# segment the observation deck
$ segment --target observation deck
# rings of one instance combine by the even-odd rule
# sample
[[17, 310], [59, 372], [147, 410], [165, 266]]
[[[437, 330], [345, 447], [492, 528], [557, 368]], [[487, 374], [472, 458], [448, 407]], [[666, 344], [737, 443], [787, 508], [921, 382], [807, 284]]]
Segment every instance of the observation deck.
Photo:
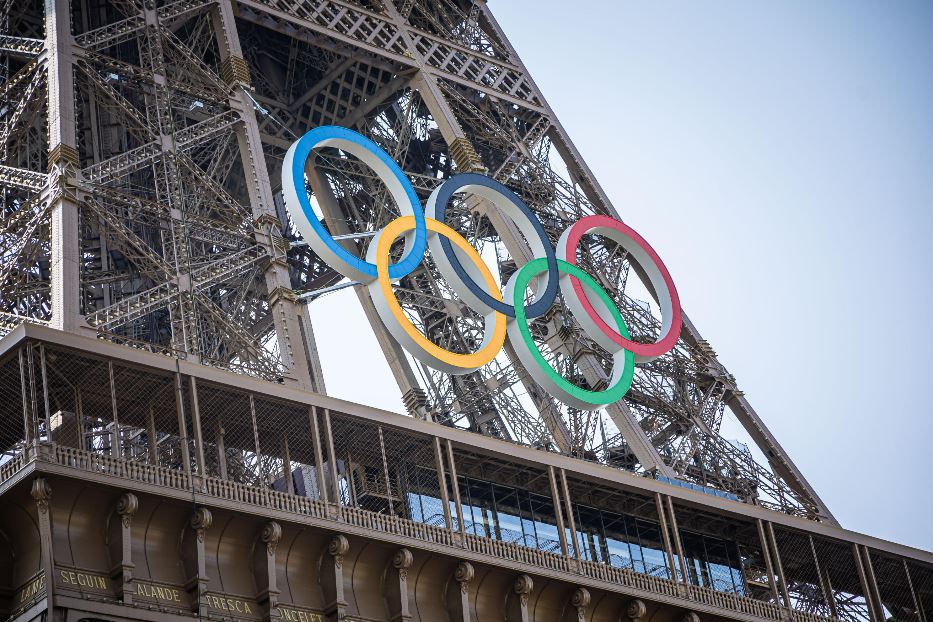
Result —
[[67, 608], [69, 620], [340, 620], [782, 620], [929, 621], [933, 611], [933, 554], [692, 488], [278, 384], [253, 379], [191, 361], [33, 325], [21, 325], [0, 342], [0, 619], [36, 620], [53, 606]]

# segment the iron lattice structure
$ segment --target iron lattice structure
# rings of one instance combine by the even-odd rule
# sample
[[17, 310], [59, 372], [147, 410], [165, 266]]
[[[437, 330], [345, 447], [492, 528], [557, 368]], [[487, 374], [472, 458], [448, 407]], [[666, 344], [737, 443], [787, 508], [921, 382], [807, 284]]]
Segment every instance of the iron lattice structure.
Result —
[[[589, 213], [619, 216], [482, 0], [47, 0], [0, 3], [0, 254], [0, 336], [23, 322], [39, 323], [263, 378], [324, 391], [312, 328], [302, 305], [341, 281], [299, 239], [284, 209], [279, 184], [281, 164], [289, 144], [312, 127], [332, 124], [350, 127], [372, 138], [403, 166], [423, 199], [454, 172], [483, 171], [518, 192], [545, 225], [553, 243], [570, 223]], [[732, 376], [688, 319], [674, 351], [640, 368], [626, 399], [600, 412], [582, 412], [562, 406], [534, 384], [508, 347], [492, 364], [467, 376], [449, 376], [414, 363], [386, 333], [364, 291], [358, 293], [411, 415], [612, 466], [701, 484], [786, 513], [834, 522], [833, 517], [748, 403]], [[307, 179], [330, 229], [363, 252], [370, 235], [399, 214], [372, 171], [347, 154], [325, 148], [316, 152]], [[456, 302], [429, 258], [395, 289], [410, 317], [434, 342], [459, 352], [473, 348], [481, 334], [480, 318]], [[532, 326], [540, 347], [564, 375], [591, 389], [605, 384], [611, 359], [583, 334], [561, 303]], [[653, 341], [661, 327], [656, 314], [633, 293], [639, 270], [618, 246], [592, 236], [583, 245], [579, 261], [614, 296], [636, 340]], [[448, 222], [495, 262], [502, 282], [530, 256], [518, 229], [491, 205], [463, 195], [449, 209]], [[731, 411], [766, 458], [766, 465], [719, 433], [725, 410]]]

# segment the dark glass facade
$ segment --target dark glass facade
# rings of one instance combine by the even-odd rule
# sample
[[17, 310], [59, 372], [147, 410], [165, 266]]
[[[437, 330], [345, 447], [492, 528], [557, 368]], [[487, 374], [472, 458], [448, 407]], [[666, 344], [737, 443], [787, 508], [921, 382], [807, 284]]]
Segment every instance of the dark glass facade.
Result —
[[[464, 530], [468, 533], [556, 553], [561, 551], [556, 515], [551, 497], [521, 489], [469, 477], [460, 476], [458, 482], [464, 520]], [[567, 528], [565, 533], [568, 543], [576, 543], [582, 559], [605, 564], [671, 580], [659, 524], [650, 520], [577, 504], [572, 504], [576, 533]], [[692, 584], [743, 595], [747, 594], [740, 556], [735, 543], [713, 536], [681, 530], [680, 536], [689, 580]], [[440, 526], [444, 524], [443, 502], [436, 496], [409, 489], [406, 496], [409, 514], [413, 520]], [[456, 508], [451, 496], [449, 511], [456, 525]]]

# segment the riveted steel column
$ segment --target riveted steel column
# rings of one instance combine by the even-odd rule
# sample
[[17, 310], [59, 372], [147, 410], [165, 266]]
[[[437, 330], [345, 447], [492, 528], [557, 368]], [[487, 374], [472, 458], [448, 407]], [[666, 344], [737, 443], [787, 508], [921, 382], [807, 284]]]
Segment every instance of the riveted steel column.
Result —
[[569, 550], [566, 536], [564, 519], [561, 507], [562, 502], [558, 490], [554, 467], [548, 464], [548, 474], [553, 506], [555, 511], [555, 517], [557, 524], [558, 533], [562, 554], [569, 557]]
[[49, 176], [47, 187], [43, 195], [43, 201], [48, 203], [51, 221], [51, 326], [74, 333], [84, 322], [80, 315], [79, 294], [79, 266], [81, 262], [76, 184], [79, 164], [75, 126], [74, 41], [71, 30], [70, 0], [45, 0], [46, 57], [48, 81]]
[[332, 482], [332, 490], [334, 502], [338, 506], [342, 505], [342, 500], [339, 482], [339, 476], [337, 468], [337, 461], [334, 443], [330, 413], [329, 409], [324, 408], [324, 424], [325, 438], [330, 459], [329, 459]]
[[[465, 536], [465, 524], [457, 474], [452, 442], [447, 438], [446, 445], [448, 458], [451, 474], [452, 488], [454, 492], [455, 504], [459, 528], [462, 537]], [[462, 544], [466, 546], [465, 537]]]
[[295, 494], [294, 484], [292, 472], [290, 451], [287, 434], [281, 433], [280, 437], [281, 449], [281, 454], [283, 462], [283, 478], [286, 488], [286, 492], [289, 494]]
[[683, 582], [688, 585], [690, 582], [686, 564], [686, 559], [683, 552], [681, 538], [672, 500], [670, 496], [666, 496], [666, 503], [669, 514], [674, 541], [674, 546], [676, 551]]
[[256, 229], [255, 240], [268, 252], [270, 259], [264, 266], [264, 277], [281, 356], [289, 371], [289, 379], [308, 389], [323, 390], [323, 378], [312, 377], [312, 370], [321, 370], [312, 331], [302, 329], [300, 317], [303, 310], [292, 290], [286, 257], [288, 243], [281, 235], [281, 225], [276, 214], [272, 188], [263, 152], [259, 128], [252, 102], [243, 89], [251, 89], [248, 64], [244, 59], [239, 40], [231, 0], [218, 0], [211, 14], [220, 54], [222, 79], [230, 86], [229, 99], [230, 107], [239, 114], [241, 122], [235, 129]]
[[[149, 463], [153, 465], [158, 465], [158, 455], [157, 434], [155, 422], [154, 405], [150, 404], [148, 409], [147, 418], [147, 433], [148, 439], [147, 446]], [[83, 437], [82, 433], [83, 429], [81, 417], [76, 414], [78, 422], [79, 437]], [[84, 449], [80, 440], [79, 440], [79, 449]]]
[[777, 572], [782, 595], [785, 607], [792, 608], [792, 602], [790, 598], [779, 551], [777, 544], [772, 522], [766, 522], [766, 528], [773, 555], [773, 559]]
[[450, 507], [449, 495], [447, 485], [447, 481], [440, 444], [440, 440], [436, 435], [432, 439], [432, 445], [434, 454], [439, 490], [443, 507], [446, 525], [449, 530], [453, 530], [453, 526]]
[[570, 494], [565, 470], [560, 468], [559, 472], [562, 491], [564, 496], [565, 506], [567, 513], [567, 518], [569, 525], [575, 558], [578, 562], [581, 561], [581, 554], [580, 547], [577, 536], [577, 531]]
[[886, 618], [878, 586], [868, 548], [862, 544], [860, 547], [863, 560], [866, 577], [868, 584], [868, 588], [871, 592], [872, 599], [872, 603], [875, 609], [875, 612], [879, 620], [885, 620]]
[[902, 563], [915, 610], [919, 618], [920, 622], [926, 622], [926, 618], [925, 613], [921, 605], [914, 587], [914, 585], [906, 559], [901, 559]]
[[770, 550], [770, 546], [766, 537], [763, 521], [760, 519], [756, 519], [756, 525], [768, 576], [768, 583], [775, 603], [781, 602], [774, 576], [774, 570]]
[[112, 420], [113, 428], [111, 432], [111, 455], [114, 457], [121, 457], [122, 453], [122, 438], [120, 430], [114, 375], [113, 365], [112, 361], [108, 361], [108, 368], [109, 384], [112, 412]]
[[184, 394], [182, 385], [181, 374], [176, 372], [174, 376], [176, 409], [179, 437], [181, 449], [183, 468], [190, 481], [191, 475], [190, 452], [184, 404]]
[[879, 617], [878, 612], [875, 606], [871, 588], [869, 584], [864, 565], [862, 560], [860, 546], [853, 542], [852, 545], [852, 553], [856, 568], [857, 573], [871, 622], [883, 622], [883, 617]]
[[224, 435], [225, 437], [225, 430], [222, 421], [218, 420], [216, 425], [215, 434], [215, 441], [217, 454], [219, 475], [222, 480], [228, 480], [226, 453]]
[[20, 374], [23, 416], [25, 445], [28, 447], [32, 442], [34, 438], [34, 428], [29, 404], [27, 384], [27, 373], [23, 353], [23, 347], [19, 347], [18, 352], [19, 374]]
[[40, 556], [39, 565], [45, 576], [46, 594], [48, 605], [48, 611], [52, 612], [55, 602], [54, 557], [53, 552], [52, 529], [50, 502], [52, 492], [48, 481], [44, 478], [39, 477], [32, 481], [31, 495], [35, 502], [37, 507], [38, 528], [40, 541]]
[[812, 535], [808, 534], [809, 543], [821, 589], [826, 603], [831, 613], [832, 617], [838, 617], [837, 609], [833, 593], [829, 583], [829, 579], [820, 564]]
[[196, 457], [198, 470], [198, 474], [202, 477], [206, 476], [205, 467], [206, 469], [205, 460], [204, 447], [202, 431], [196, 377], [190, 376], [190, 386], [192, 409], [192, 422], [194, 438], [197, 450]]
[[317, 481], [317, 487], [319, 499], [327, 503], [329, 502], [329, 495], [327, 487], [323, 463], [324, 463], [317, 411], [317, 407], [311, 406], [309, 409], [309, 424], [311, 429], [313, 446], [314, 448], [315, 470]]
[[656, 510], [659, 518], [663, 543], [664, 544], [669, 575], [672, 579], [676, 580], [677, 574], [676, 566], [665, 509], [661, 493], [655, 493]]

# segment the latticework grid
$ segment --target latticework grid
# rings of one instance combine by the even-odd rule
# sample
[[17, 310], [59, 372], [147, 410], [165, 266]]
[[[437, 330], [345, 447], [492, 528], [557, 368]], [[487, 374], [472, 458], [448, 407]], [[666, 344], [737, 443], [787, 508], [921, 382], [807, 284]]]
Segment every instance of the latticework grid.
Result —
[[[10, 393], [6, 406], [15, 405], [24, 412], [19, 421], [26, 421], [28, 433], [23, 437], [100, 454], [172, 468], [184, 469], [185, 461], [182, 452], [182, 438], [186, 439], [193, 465], [194, 448], [189, 430], [179, 434], [179, 396], [184, 410], [185, 390], [179, 391], [173, 374], [156, 372], [39, 344], [27, 344], [20, 348], [15, 359], [4, 366], [4, 373], [11, 369], [9, 382], [4, 383], [4, 390]], [[22, 359], [22, 376], [18, 367], [20, 355]], [[27, 408], [22, 407], [24, 394]]]
[[824, 577], [822, 577], [815, 546], [809, 535], [803, 532], [776, 527], [774, 533], [791, 605], [797, 610], [820, 615], [830, 615], [831, 611], [829, 603], [830, 597], [826, 590]]
[[866, 621], [871, 619], [868, 602], [859, 574], [858, 565], [852, 545], [847, 543], [820, 537], [813, 537], [813, 542], [820, 568], [825, 576], [826, 589], [832, 594], [831, 612], [835, 609], [835, 616], [842, 620], [853, 621]]
[[334, 453], [333, 461], [337, 474], [340, 499], [345, 504], [376, 512], [412, 519], [443, 527], [446, 520], [435, 451], [432, 438], [357, 420], [341, 415], [330, 414]]
[[[919, 622], [924, 619], [919, 598], [906, 561], [877, 551], [871, 550], [869, 554], [872, 571], [877, 583], [879, 597], [886, 619], [908, 622]], [[924, 574], [918, 569], [917, 575]]]
[[[120, 472], [117, 462], [144, 463], [195, 476], [175, 479], [194, 493], [259, 487], [339, 504], [345, 508], [305, 504], [331, 516], [362, 517], [366, 511], [393, 517], [392, 525], [405, 525], [404, 519], [466, 533], [471, 544], [484, 537], [509, 545], [578, 557], [591, 572], [600, 564], [691, 584], [690, 593], [704, 594], [704, 588], [789, 606], [798, 612], [847, 620], [927, 621], [933, 602], [933, 571], [930, 566], [853, 543], [694, 505], [665, 495], [654, 496], [594, 478], [400, 427], [398, 423], [311, 406], [242, 386], [223, 385], [164, 368], [157, 369], [47, 343], [26, 341], [0, 359], [1, 475], [13, 473], [24, 457], [49, 455], [42, 447], [68, 448], [66, 455], [95, 454], [107, 459], [67, 460], [66, 465]], [[242, 487], [217, 487], [216, 478]]]

